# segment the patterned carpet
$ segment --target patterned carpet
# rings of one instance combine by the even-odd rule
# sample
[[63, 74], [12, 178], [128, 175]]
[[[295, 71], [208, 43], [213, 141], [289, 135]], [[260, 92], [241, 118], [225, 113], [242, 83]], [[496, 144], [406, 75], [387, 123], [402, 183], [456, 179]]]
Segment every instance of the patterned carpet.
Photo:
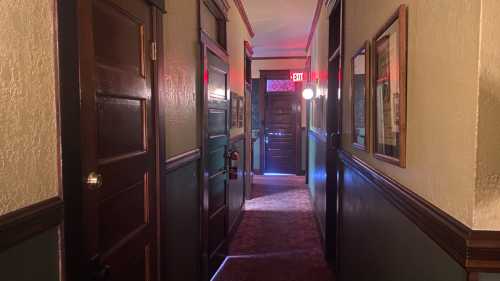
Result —
[[241, 224], [230, 247], [229, 256], [224, 265], [214, 279], [218, 281], [329, 281], [334, 280], [333, 275], [324, 259], [320, 246], [320, 237], [313, 216], [307, 188], [304, 184], [304, 177], [261, 176], [254, 178], [252, 199], [246, 202], [246, 210]]

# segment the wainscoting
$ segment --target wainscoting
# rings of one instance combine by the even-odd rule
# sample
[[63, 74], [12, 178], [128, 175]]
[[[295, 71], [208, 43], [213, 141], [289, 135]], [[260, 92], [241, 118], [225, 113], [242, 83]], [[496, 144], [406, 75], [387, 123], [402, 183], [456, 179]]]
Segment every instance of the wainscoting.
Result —
[[340, 152], [340, 179], [341, 183], [339, 249], [338, 277], [340, 281], [413, 280], [440, 281], [444, 280], [463, 281], [481, 281], [500, 280], [498, 274], [481, 272], [499, 271], [498, 262], [499, 232], [474, 231], [449, 216], [403, 186], [345, 152]]
[[309, 134], [309, 162], [308, 177], [309, 181], [308, 183], [315, 214], [320, 230], [323, 241], [325, 241], [326, 233], [326, 150], [327, 146], [326, 137], [318, 133], [310, 131]]
[[240, 159], [237, 161], [238, 175], [237, 179], [233, 180], [229, 180], [228, 191], [228, 208], [229, 216], [228, 214], [229, 224], [229, 237], [235, 231], [242, 215], [242, 210], [244, 202], [245, 196], [245, 181], [244, 177], [245, 149], [245, 142], [243, 138], [238, 138], [230, 141], [229, 151], [237, 151], [240, 155]]
[[201, 190], [199, 177], [200, 151], [196, 149], [167, 161], [167, 164], [163, 175], [166, 181], [166, 185], [162, 191], [161, 196], [162, 213], [161, 217], [162, 249], [162, 259], [163, 275], [162, 280], [176, 281], [193, 280], [200, 280], [201, 274], [200, 266], [201, 256], [200, 233], [200, 222], [201, 218], [200, 207]]
[[57, 198], [53, 198], [22, 209], [0, 217], [0, 279], [8, 281], [24, 281], [39, 280], [56, 281], [60, 280], [60, 242], [59, 229], [63, 219], [63, 203], [61, 199]]

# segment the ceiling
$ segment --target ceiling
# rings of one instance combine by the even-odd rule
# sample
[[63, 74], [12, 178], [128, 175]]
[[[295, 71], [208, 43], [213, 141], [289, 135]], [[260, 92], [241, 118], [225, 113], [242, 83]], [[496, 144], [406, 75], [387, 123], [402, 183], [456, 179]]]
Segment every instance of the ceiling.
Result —
[[254, 57], [306, 56], [305, 50], [315, 11], [317, 4], [317, 0], [243, 0], [250, 21], [255, 32], [255, 36], [252, 41], [252, 45], [254, 49]]

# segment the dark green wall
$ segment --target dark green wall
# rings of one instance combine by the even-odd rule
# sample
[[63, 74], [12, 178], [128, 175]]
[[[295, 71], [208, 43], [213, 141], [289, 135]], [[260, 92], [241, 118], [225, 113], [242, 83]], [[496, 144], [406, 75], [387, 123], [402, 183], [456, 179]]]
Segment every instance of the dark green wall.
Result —
[[198, 280], [200, 275], [200, 263], [201, 259], [200, 252], [200, 193], [198, 169], [198, 160], [167, 174], [167, 184], [165, 194], [162, 203], [165, 207], [162, 219], [163, 235], [165, 235], [164, 253], [166, 254], [165, 273], [164, 280], [177, 281]]
[[323, 238], [325, 238], [326, 224], [326, 139], [324, 139], [319, 135], [309, 131], [309, 171], [308, 169], [309, 177], [309, 184], [308, 182], [315, 214], [320, 226]]
[[59, 281], [59, 241], [57, 229], [52, 229], [31, 238], [1, 253], [0, 254], [0, 280], [5, 281]]
[[342, 177], [344, 183], [342, 190], [342, 221], [340, 239], [340, 281], [457, 281], [466, 281], [466, 271], [429, 237], [393, 205], [383, 197], [373, 184], [368, 181], [350, 166], [346, 165]]
[[240, 155], [240, 160], [237, 161], [238, 173], [238, 178], [235, 180], [229, 180], [228, 191], [229, 225], [231, 231], [241, 211], [241, 206], [243, 202], [244, 198], [244, 140], [240, 140], [235, 142], [230, 145], [230, 151], [238, 151]]

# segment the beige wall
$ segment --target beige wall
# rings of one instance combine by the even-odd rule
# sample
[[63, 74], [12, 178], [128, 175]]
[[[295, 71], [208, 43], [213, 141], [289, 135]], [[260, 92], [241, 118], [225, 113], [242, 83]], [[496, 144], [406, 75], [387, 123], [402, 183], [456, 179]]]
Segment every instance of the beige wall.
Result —
[[295, 70], [304, 69], [306, 59], [269, 59], [261, 60], [257, 59], [252, 61], [252, 78], [260, 78], [260, 70], [288, 70], [290, 69]]
[[166, 1], [168, 13], [164, 17], [164, 46], [166, 58], [165, 61], [165, 75], [164, 80], [166, 92], [161, 94], [166, 98], [166, 133], [167, 137], [166, 142], [166, 149], [167, 157], [171, 157], [198, 147], [198, 131], [199, 129], [197, 119], [197, 88], [199, 68], [200, 62], [198, 30], [198, 0], [184, 0], [182, 1]]
[[479, 92], [478, 137], [477, 164], [476, 194], [475, 196], [474, 225], [474, 229], [484, 229], [488, 230], [493, 229], [500, 230], [500, 46], [500, 38], [499, 34], [500, 20], [499, 16], [500, 10], [500, 2], [496, 0], [482, 0], [481, 34], [479, 78]]
[[[353, 0], [345, 2], [345, 50], [344, 55], [347, 61], [365, 40], [371, 39], [377, 31], [397, 9], [400, 4], [408, 4], [408, 64], [407, 87], [407, 167], [403, 169], [377, 160], [370, 154], [358, 151], [352, 149], [350, 83], [344, 83], [343, 91], [344, 103], [344, 126], [343, 147], [374, 167], [397, 180], [424, 198], [445, 211], [466, 225], [472, 226], [474, 202], [475, 160], [478, 84], [478, 61], [480, 1], [458, 0], [429, 1], [413, 0], [384, 0], [374, 1]], [[351, 64], [345, 63], [344, 77], [351, 77]]]
[[[236, 93], [241, 96], [244, 96], [245, 83], [244, 70], [244, 41], [251, 42], [251, 37], [241, 16], [235, 4], [231, 0], [228, 14], [227, 33], [227, 49], [229, 57], [230, 77], [230, 87], [231, 91]], [[243, 128], [239, 129], [234, 129], [231, 131], [231, 135], [238, 135], [243, 133]]]
[[12, 0], [1, 0], [0, 5], [0, 167], [0, 215], [58, 195], [58, 148], [56, 102], [55, 25], [55, 9], [53, 0], [24, 1]]

